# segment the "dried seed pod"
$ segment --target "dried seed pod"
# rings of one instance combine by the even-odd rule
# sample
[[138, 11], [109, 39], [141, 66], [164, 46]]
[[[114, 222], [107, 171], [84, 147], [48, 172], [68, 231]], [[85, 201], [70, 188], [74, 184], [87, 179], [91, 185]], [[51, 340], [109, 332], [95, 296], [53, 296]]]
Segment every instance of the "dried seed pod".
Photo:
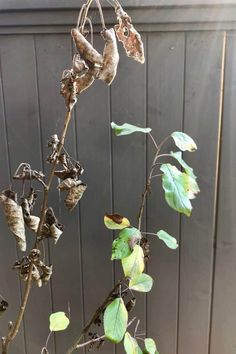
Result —
[[72, 37], [75, 43], [77, 49], [79, 53], [83, 59], [90, 62], [91, 63], [100, 67], [102, 67], [103, 62], [103, 58], [101, 54], [89, 43], [83, 35], [78, 29], [74, 28], [71, 32]]
[[22, 206], [24, 220], [26, 225], [34, 232], [36, 233], [37, 232], [40, 220], [40, 218], [39, 217], [30, 215], [30, 208], [29, 203], [27, 198], [23, 198], [21, 206]]
[[70, 190], [73, 187], [78, 185], [82, 183], [80, 180], [75, 180], [71, 178], [68, 178], [64, 180], [59, 184], [58, 189], [60, 189], [62, 191]]
[[140, 35], [136, 30], [132, 24], [131, 18], [128, 15], [122, 8], [120, 4], [119, 6], [116, 7], [116, 13], [119, 24], [114, 26], [118, 40], [121, 41], [126, 51], [127, 56], [132, 58], [137, 61], [143, 64], [145, 62], [144, 49], [143, 43]]
[[108, 30], [107, 29], [102, 31], [101, 34], [105, 41], [106, 41], [104, 50], [103, 55], [103, 66], [101, 70], [98, 78], [104, 81], [109, 85], [111, 84], [115, 77], [117, 72], [117, 68], [119, 61], [119, 54], [117, 46], [117, 44], [115, 32], [113, 28], [112, 28]]
[[78, 95], [82, 92], [89, 88], [93, 83], [94, 82], [97, 75], [98, 75], [98, 71], [94, 68], [90, 68], [88, 72], [83, 76], [75, 79], [76, 92]]
[[72, 65], [73, 72], [74, 74], [79, 76], [80, 77], [87, 73], [88, 69], [89, 71], [89, 67], [86, 63], [85, 60], [81, 59], [80, 55], [79, 54], [75, 54], [73, 58], [73, 67]]
[[8, 226], [15, 236], [16, 240], [21, 251], [25, 251], [26, 249], [26, 242], [25, 231], [23, 213], [21, 206], [17, 204], [17, 195], [15, 192], [8, 190], [4, 190], [0, 195], [0, 202], [2, 202], [4, 206], [5, 215], [7, 220]]
[[82, 183], [80, 185], [73, 187], [70, 189], [64, 201], [66, 206], [70, 211], [73, 210], [78, 203], [79, 201], [82, 197], [84, 193], [88, 186]]

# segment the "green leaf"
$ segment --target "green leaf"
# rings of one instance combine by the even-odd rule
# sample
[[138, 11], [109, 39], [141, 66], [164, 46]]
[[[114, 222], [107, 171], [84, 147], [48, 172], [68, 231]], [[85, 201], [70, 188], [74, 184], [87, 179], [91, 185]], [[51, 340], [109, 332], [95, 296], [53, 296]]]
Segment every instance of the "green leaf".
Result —
[[173, 132], [171, 135], [174, 140], [176, 145], [180, 150], [184, 151], [188, 151], [192, 152], [196, 150], [197, 150], [197, 146], [193, 139], [189, 136], [186, 134], [182, 132]]
[[189, 194], [188, 190], [189, 184], [189, 178], [190, 178], [187, 174], [180, 171], [174, 166], [170, 164], [163, 164], [160, 169], [164, 173], [162, 177], [162, 185], [165, 192], [165, 198], [168, 205], [179, 212], [190, 216], [192, 210], [192, 206], [189, 200]]
[[156, 345], [154, 340], [150, 338], [146, 338], [145, 341], [145, 349], [147, 350], [148, 354], [159, 354], [157, 350]]
[[65, 312], [55, 312], [57, 313], [52, 313], [49, 318], [50, 326], [50, 331], [60, 331], [65, 330], [68, 326], [70, 322], [69, 318], [66, 316]]
[[142, 354], [142, 350], [140, 348], [136, 339], [131, 336], [127, 331], [124, 338], [124, 346], [126, 354]]
[[130, 224], [129, 220], [125, 217], [118, 214], [106, 214], [104, 217], [104, 223], [107, 228], [113, 230], [121, 230], [125, 228], [130, 226]]
[[129, 283], [129, 287], [131, 290], [135, 290], [141, 292], [148, 292], [152, 289], [153, 283], [153, 279], [148, 275], [144, 273], [132, 278], [131, 279]]
[[104, 329], [106, 338], [111, 341], [115, 343], [119, 343], [123, 338], [126, 331], [128, 319], [128, 313], [125, 306], [123, 301], [122, 298], [116, 298], [116, 299], [112, 301], [112, 303], [108, 305], [104, 313]]
[[134, 249], [130, 256], [126, 257], [127, 258], [122, 259], [122, 265], [124, 272], [125, 276], [132, 278], [140, 274], [144, 271], [144, 256], [142, 247], [138, 246], [140, 245], [135, 245]]
[[167, 246], [168, 247], [172, 249], [174, 249], [178, 248], [178, 244], [175, 238], [173, 237], [163, 230], [161, 230], [157, 232], [157, 236], [158, 236], [160, 240], [164, 241], [164, 242]]
[[171, 154], [179, 163], [184, 169], [185, 173], [189, 175], [191, 177], [195, 179], [196, 179], [196, 177], [193, 172], [193, 170], [182, 158], [182, 152], [178, 151], [179, 152], [171, 152]]
[[111, 259], [113, 260], [118, 259], [122, 259], [129, 256], [131, 253], [133, 248], [137, 241], [138, 240], [142, 238], [141, 234], [139, 230], [135, 228], [125, 228], [119, 233], [119, 237], [113, 241], [112, 250], [112, 255]]
[[116, 136], [129, 135], [136, 132], [148, 133], [152, 131], [151, 130], [150, 128], [143, 128], [133, 125], [126, 123], [125, 123], [122, 125], [117, 125], [117, 124], [113, 122], [111, 124], [111, 128], [116, 131], [115, 132]]

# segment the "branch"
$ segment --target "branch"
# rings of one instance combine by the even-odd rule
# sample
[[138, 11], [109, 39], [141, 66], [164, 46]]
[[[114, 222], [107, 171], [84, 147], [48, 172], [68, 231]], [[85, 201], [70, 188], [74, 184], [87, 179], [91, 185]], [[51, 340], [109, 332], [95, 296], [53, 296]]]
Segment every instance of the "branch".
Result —
[[[33, 263], [30, 264], [28, 278], [26, 284], [21, 306], [18, 313], [15, 324], [9, 329], [7, 335], [2, 338], [2, 354], [7, 354], [10, 343], [12, 342], [18, 333], [23, 317], [26, 307], [30, 293], [32, 285], [32, 277]], [[39, 240], [39, 236], [40, 236], [45, 219], [45, 215], [48, 201], [48, 195], [53, 179], [55, 170], [56, 170], [57, 159], [56, 158], [52, 166], [47, 185], [45, 185], [44, 189], [44, 193], [42, 206], [41, 210], [40, 221], [37, 232], [37, 237], [35, 243], [34, 248], [38, 248]], [[59, 155], [64, 145], [66, 135], [71, 117], [71, 111], [67, 111], [62, 132], [60, 142], [57, 149], [57, 154]]]

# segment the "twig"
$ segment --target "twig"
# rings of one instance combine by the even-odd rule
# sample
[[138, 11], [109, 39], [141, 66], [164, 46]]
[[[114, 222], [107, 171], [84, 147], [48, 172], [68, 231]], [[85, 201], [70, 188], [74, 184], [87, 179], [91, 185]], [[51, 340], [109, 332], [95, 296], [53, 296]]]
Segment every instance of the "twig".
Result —
[[[8, 330], [7, 336], [2, 338], [2, 354], [7, 354], [9, 345], [14, 339], [18, 333], [23, 317], [25, 311], [29, 296], [32, 284], [32, 279], [33, 263], [31, 263], [29, 269], [28, 279], [27, 280], [21, 306], [17, 316], [16, 321], [12, 328]], [[42, 206], [41, 211], [40, 220], [37, 232], [37, 237], [35, 243], [34, 248], [38, 248], [39, 240], [44, 222], [48, 199], [48, 195], [53, 179], [55, 170], [56, 170], [57, 159], [53, 163], [51, 172], [50, 173], [47, 185], [45, 185], [44, 189], [44, 193]], [[57, 154], [59, 155], [63, 147], [66, 135], [71, 117], [71, 111], [67, 111], [62, 132], [60, 142], [57, 149]]]

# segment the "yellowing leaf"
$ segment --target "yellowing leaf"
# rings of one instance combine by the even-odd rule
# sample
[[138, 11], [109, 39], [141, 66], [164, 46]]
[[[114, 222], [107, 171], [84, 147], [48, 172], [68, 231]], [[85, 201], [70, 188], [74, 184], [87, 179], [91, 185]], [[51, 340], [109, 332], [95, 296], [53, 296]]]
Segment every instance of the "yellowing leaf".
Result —
[[105, 226], [109, 229], [115, 230], [117, 229], [121, 230], [125, 228], [130, 226], [130, 223], [128, 219], [118, 214], [107, 214], [104, 216], [104, 220]]
[[49, 318], [50, 326], [50, 331], [60, 331], [65, 330], [68, 326], [70, 322], [69, 318], [66, 316], [65, 312], [58, 312], [51, 314]]
[[131, 336], [127, 331], [124, 338], [124, 346], [126, 353], [127, 354], [139, 354], [143, 352], [141, 350], [136, 339]]
[[122, 298], [116, 298], [116, 299], [112, 301], [112, 303], [108, 305], [104, 313], [104, 329], [106, 338], [115, 343], [119, 343], [123, 338], [126, 331], [128, 319], [128, 313]]
[[173, 132], [171, 135], [174, 140], [176, 145], [180, 150], [184, 151], [188, 151], [192, 152], [196, 150], [197, 150], [197, 146], [193, 139], [189, 136], [186, 134], [182, 132]]
[[122, 230], [119, 234], [119, 237], [113, 241], [112, 248], [112, 260], [117, 259], [122, 259], [129, 256], [131, 253], [134, 246], [137, 242], [137, 240], [141, 239], [141, 234], [139, 230], [133, 227], [131, 228], [126, 228]]
[[134, 249], [130, 256], [127, 257], [122, 259], [122, 265], [124, 272], [125, 276], [132, 278], [140, 274], [144, 271], [144, 255], [142, 247], [138, 246], [140, 245], [135, 245]]

